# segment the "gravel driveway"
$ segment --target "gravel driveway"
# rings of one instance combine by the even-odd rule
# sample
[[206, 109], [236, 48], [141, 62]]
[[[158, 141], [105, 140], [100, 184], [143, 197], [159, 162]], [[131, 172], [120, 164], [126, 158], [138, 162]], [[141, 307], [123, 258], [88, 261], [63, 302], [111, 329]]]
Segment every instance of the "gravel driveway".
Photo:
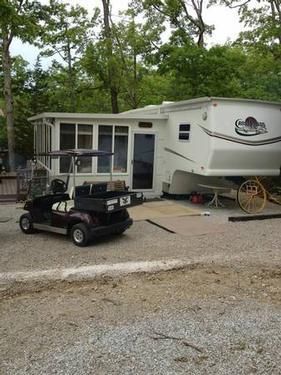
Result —
[[114, 280], [106, 278], [86, 284], [63, 284], [55, 288], [3, 298], [0, 302], [0, 356], [1, 360], [0, 375], [30, 375], [61, 374], [65, 375], [150, 374], [209, 374], [213, 375], [236, 374], [281, 374], [281, 324], [280, 219], [228, 224], [225, 231], [194, 236], [186, 236], [169, 233], [146, 222], [137, 222], [123, 237], [100, 241], [96, 244], [83, 249], [75, 247], [67, 238], [42, 233], [32, 236], [24, 236], [19, 230], [15, 219], [21, 212], [14, 206], [1, 206], [1, 215], [14, 218], [8, 222], [0, 224], [1, 241], [0, 258], [0, 271], [43, 269], [102, 263], [173, 258], [200, 260], [200, 264], [186, 270], [147, 275], [132, 276]]
[[140, 374], [205, 374], [222, 375], [267, 374], [276, 375], [281, 373], [281, 297], [280, 268], [271, 268], [209, 265], [188, 270], [177, 271], [152, 275], [133, 276], [118, 280], [105, 279], [99, 282], [24, 295], [0, 301], [0, 313], [1, 317], [0, 340], [1, 374], [18, 375], [61, 374], [65, 375]]
[[0, 272], [47, 269], [65, 267], [75, 267], [87, 265], [133, 261], [152, 260], [178, 258], [197, 261], [199, 257], [205, 261], [219, 260], [221, 262], [232, 262], [230, 261], [273, 264], [280, 261], [280, 235], [281, 219], [245, 222], [222, 224], [219, 218], [211, 216], [205, 219], [213, 222], [217, 221], [218, 227], [223, 224], [223, 231], [218, 233], [211, 233], [203, 235], [187, 236], [170, 233], [145, 221], [136, 222], [123, 236], [103, 239], [85, 248], [79, 248], [73, 245], [69, 238], [59, 235], [41, 232], [33, 235], [25, 235], [21, 233], [17, 221], [22, 211], [14, 205], [0, 206], [0, 218], [9, 217], [13, 219], [5, 223], [0, 223]]

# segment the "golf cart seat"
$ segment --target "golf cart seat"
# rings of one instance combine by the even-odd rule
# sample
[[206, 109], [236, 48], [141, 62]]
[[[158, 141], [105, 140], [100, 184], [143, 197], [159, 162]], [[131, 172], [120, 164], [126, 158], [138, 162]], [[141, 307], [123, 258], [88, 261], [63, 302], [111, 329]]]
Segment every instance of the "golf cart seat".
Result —
[[[74, 209], [74, 201], [75, 200], [71, 199], [70, 200], [57, 202], [58, 203], [53, 204], [52, 209], [53, 211], [64, 212], [69, 212], [73, 207]], [[81, 196], [86, 196], [90, 195], [91, 191], [91, 185], [81, 185], [83, 186], [79, 186], [75, 187], [75, 194], [76, 197]], [[74, 189], [72, 188], [71, 188], [69, 196], [72, 198], [73, 196]]]
[[64, 212], [62, 213], [69, 212], [74, 206], [74, 200], [68, 200], [64, 201], [61, 201], [53, 204], [52, 209], [53, 211]]

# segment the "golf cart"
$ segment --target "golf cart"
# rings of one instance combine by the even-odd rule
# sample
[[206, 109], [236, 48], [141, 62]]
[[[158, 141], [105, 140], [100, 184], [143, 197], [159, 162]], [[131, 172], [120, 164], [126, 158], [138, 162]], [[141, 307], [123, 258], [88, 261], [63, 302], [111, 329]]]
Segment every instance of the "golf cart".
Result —
[[[21, 215], [19, 223], [21, 230], [26, 234], [30, 234], [39, 230], [58, 233], [70, 236], [74, 244], [78, 246], [86, 246], [90, 240], [100, 236], [112, 234], [121, 234], [132, 225], [133, 222], [128, 213], [127, 208], [136, 205], [142, 204], [143, 200], [143, 193], [130, 192], [126, 189], [120, 191], [108, 190], [108, 183], [90, 184], [75, 186], [75, 166], [81, 157], [108, 157], [112, 160], [112, 153], [102, 151], [83, 149], [72, 149], [74, 150], [52, 151], [45, 155], [55, 158], [62, 157], [69, 157], [71, 160], [69, 172], [66, 182], [61, 179], [56, 178], [51, 181], [48, 193], [26, 201], [24, 208], [28, 213]], [[73, 193], [71, 196], [67, 193], [68, 189], [70, 172], [72, 170], [73, 177]], [[112, 182], [112, 175], [110, 179]]]

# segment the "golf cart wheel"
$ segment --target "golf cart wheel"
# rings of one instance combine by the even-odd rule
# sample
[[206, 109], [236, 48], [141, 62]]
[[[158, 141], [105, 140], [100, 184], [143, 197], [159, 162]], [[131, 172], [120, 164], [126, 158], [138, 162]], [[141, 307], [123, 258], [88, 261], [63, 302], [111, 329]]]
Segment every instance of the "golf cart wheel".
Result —
[[87, 245], [89, 240], [89, 232], [85, 224], [81, 223], [74, 225], [71, 230], [71, 238], [74, 244], [77, 246], [83, 247]]
[[116, 230], [114, 233], [116, 235], [121, 235], [125, 232], [127, 228], [125, 229]]
[[36, 233], [35, 232], [33, 225], [33, 221], [32, 218], [30, 214], [24, 214], [20, 217], [19, 222], [19, 224], [21, 229], [23, 233], [28, 234]]

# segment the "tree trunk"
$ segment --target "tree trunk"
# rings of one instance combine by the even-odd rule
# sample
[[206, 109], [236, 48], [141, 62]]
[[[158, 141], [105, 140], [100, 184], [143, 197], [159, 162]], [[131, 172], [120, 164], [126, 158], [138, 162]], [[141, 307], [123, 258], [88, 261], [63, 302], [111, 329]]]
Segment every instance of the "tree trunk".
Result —
[[102, 0], [103, 5], [104, 21], [104, 29], [107, 46], [107, 50], [108, 72], [108, 81], [110, 89], [111, 101], [112, 113], [119, 113], [118, 98], [118, 90], [114, 82], [115, 82], [114, 71], [113, 51], [112, 42], [112, 36], [109, 18], [110, 18], [110, 14], [109, 7], [110, 0]]
[[113, 87], [112, 86], [110, 90], [111, 98], [111, 103], [112, 109], [112, 113], [119, 113], [118, 97], [118, 93], [116, 89]]
[[134, 71], [133, 88], [133, 109], [136, 109], [138, 107], [137, 92], [137, 55], [134, 47], [133, 52], [133, 67]]
[[[281, 19], [281, 5], [280, 0], [271, 0], [270, 3], [271, 9], [271, 13], [273, 24], [274, 25], [278, 28], [278, 25], [280, 25]], [[277, 37], [279, 44], [280, 46], [281, 44], [281, 37], [280, 33]]]
[[[68, 85], [70, 92], [70, 111], [72, 112], [76, 112], [77, 106], [77, 102], [75, 93], [76, 81], [75, 83], [76, 78], [74, 75], [73, 67], [72, 62], [71, 48], [69, 39], [67, 36], [67, 54], [68, 74]], [[66, 25], [66, 35], [68, 31], [68, 25]]]
[[12, 91], [12, 81], [11, 74], [12, 64], [9, 50], [12, 38], [6, 30], [2, 30], [2, 60], [4, 83], [4, 87], [5, 111], [6, 120], [7, 128], [8, 150], [9, 160], [9, 165], [10, 171], [15, 172], [15, 139], [14, 116], [13, 94]]

